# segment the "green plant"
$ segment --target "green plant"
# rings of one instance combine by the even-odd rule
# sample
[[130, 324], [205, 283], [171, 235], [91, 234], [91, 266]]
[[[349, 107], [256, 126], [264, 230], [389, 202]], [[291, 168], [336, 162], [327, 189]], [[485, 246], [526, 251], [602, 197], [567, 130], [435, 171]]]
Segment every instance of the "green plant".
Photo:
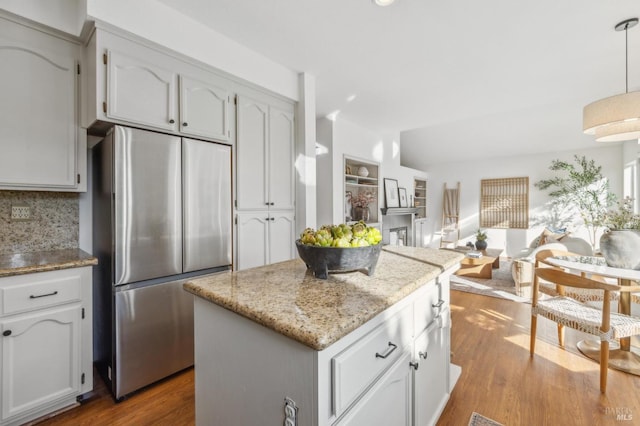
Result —
[[479, 241], [484, 241], [488, 239], [487, 234], [479, 229], [478, 230], [476, 233], [476, 240]]
[[627, 229], [640, 230], [640, 215], [633, 212], [633, 199], [629, 197], [625, 197], [622, 201], [617, 203], [617, 210], [608, 210], [605, 214], [603, 221], [606, 227], [611, 230], [620, 230]]
[[577, 209], [583, 222], [589, 233], [589, 238], [592, 246], [595, 247], [597, 229], [605, 225], [604, 220], [607, 210], [614, 201], [616, 197], [610, 192], [608, 180], [601, 174], [602, 167], [596, 165], [594, 161], [574, 155], [575, 165], [561, 160], [553, 160], [549, 169], [561, 175], [540, 181], [533, 184], [540, 190], [550, 189], [549, 196], [553, 198], [553, 202], [556, 207]]

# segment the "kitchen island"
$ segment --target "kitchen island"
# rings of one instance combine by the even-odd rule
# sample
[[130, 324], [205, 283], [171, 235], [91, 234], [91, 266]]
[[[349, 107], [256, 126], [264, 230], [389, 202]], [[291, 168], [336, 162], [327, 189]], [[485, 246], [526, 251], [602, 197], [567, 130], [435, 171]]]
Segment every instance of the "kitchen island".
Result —
[[238, 272], [221, 272], [186, 282], [184, 288], [195, 295], [196, 424], [295, 424], [302, 425], [365, 424], [373, 420], [387, 424], [420, 424], [432, 424], [443, 409], [455, 380], [450, 373], [449, 356], [449, 277], [457, 268], [462, 255], [456, 252], [405, 247], [383, 247], [374, 276], [358, 272], [331, 274], [327, 280], [316, 279], [299, 259]]

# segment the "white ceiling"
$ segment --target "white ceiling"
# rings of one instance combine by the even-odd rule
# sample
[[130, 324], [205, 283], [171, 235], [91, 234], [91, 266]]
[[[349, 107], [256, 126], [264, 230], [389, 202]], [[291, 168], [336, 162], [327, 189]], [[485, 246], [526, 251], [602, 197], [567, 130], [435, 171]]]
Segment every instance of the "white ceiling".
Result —
[[[382, 135], [401, 133], [403, 164], [423, 169], [430, 164], [498, 156], [566, 150], [596, 146], [593, 138], [582, 134], [582, 108], [586, 103], [625, 91], [624, 33], [614, 31], [615, 24], [627, 18], [640, 16], [640, 0], [547, 0], [525, 1], [503, 0], [398, 0], [389, 7], [377, 7], [369, 0], [158, 0], [296, 72], [306, 72], [316, 77], [318, 117], [340, 110], [339, 116]], [[640, 30], [640, 26], [629, 30], [629, 90], [640, 90]]]

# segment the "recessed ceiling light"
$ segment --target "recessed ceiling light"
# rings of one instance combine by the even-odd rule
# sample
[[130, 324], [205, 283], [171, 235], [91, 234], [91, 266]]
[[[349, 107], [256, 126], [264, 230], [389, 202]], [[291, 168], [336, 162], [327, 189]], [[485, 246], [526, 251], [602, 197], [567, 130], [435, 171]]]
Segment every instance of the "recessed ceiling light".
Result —
[[392, 4], [396, 0], [373, 0], [374, 3], [379, 6], [387, 6]]

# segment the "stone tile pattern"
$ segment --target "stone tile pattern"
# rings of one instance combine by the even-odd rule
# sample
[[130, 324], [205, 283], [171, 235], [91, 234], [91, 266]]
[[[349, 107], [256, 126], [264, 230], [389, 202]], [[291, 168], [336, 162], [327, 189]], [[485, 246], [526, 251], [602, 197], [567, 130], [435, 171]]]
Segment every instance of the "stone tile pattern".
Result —
[[98, 263], [97, 259], [91, 255], [79, 249], [61, 249], [61, 250], [8, 254], [0, 254], [0, 277], [12, 276], [30, 273], [41, 272], [94, 265]]
[[[0, 254], [17, 253], [63, 249], [78, 248], [79, 224], [79, 195], [75, 193], [47, 192], [33, 191], [0, 191]], [[11, 210], [12, 204], [26, 205], [30, 207], [32, 220], [24, 222], [11, 221]]]
[[433, 281], [448, 264], [455, 265], [464, 256], [458, 253], [451, 253], [441, 258], [434, 259], [434, 263], [444, 259], [444, 263], [437, 266], [382, 250], [374, 275], [369, 276], [362, 272], [331, 274], [327, 280], [316, 279], [301, 260], [297, 259], [237, 272], [224, 272], [205, 276], [186, 282], [183, 288], [194, 294], [252, 320], [316, 350], [324, 349], [424, 285], [434, 285]]

